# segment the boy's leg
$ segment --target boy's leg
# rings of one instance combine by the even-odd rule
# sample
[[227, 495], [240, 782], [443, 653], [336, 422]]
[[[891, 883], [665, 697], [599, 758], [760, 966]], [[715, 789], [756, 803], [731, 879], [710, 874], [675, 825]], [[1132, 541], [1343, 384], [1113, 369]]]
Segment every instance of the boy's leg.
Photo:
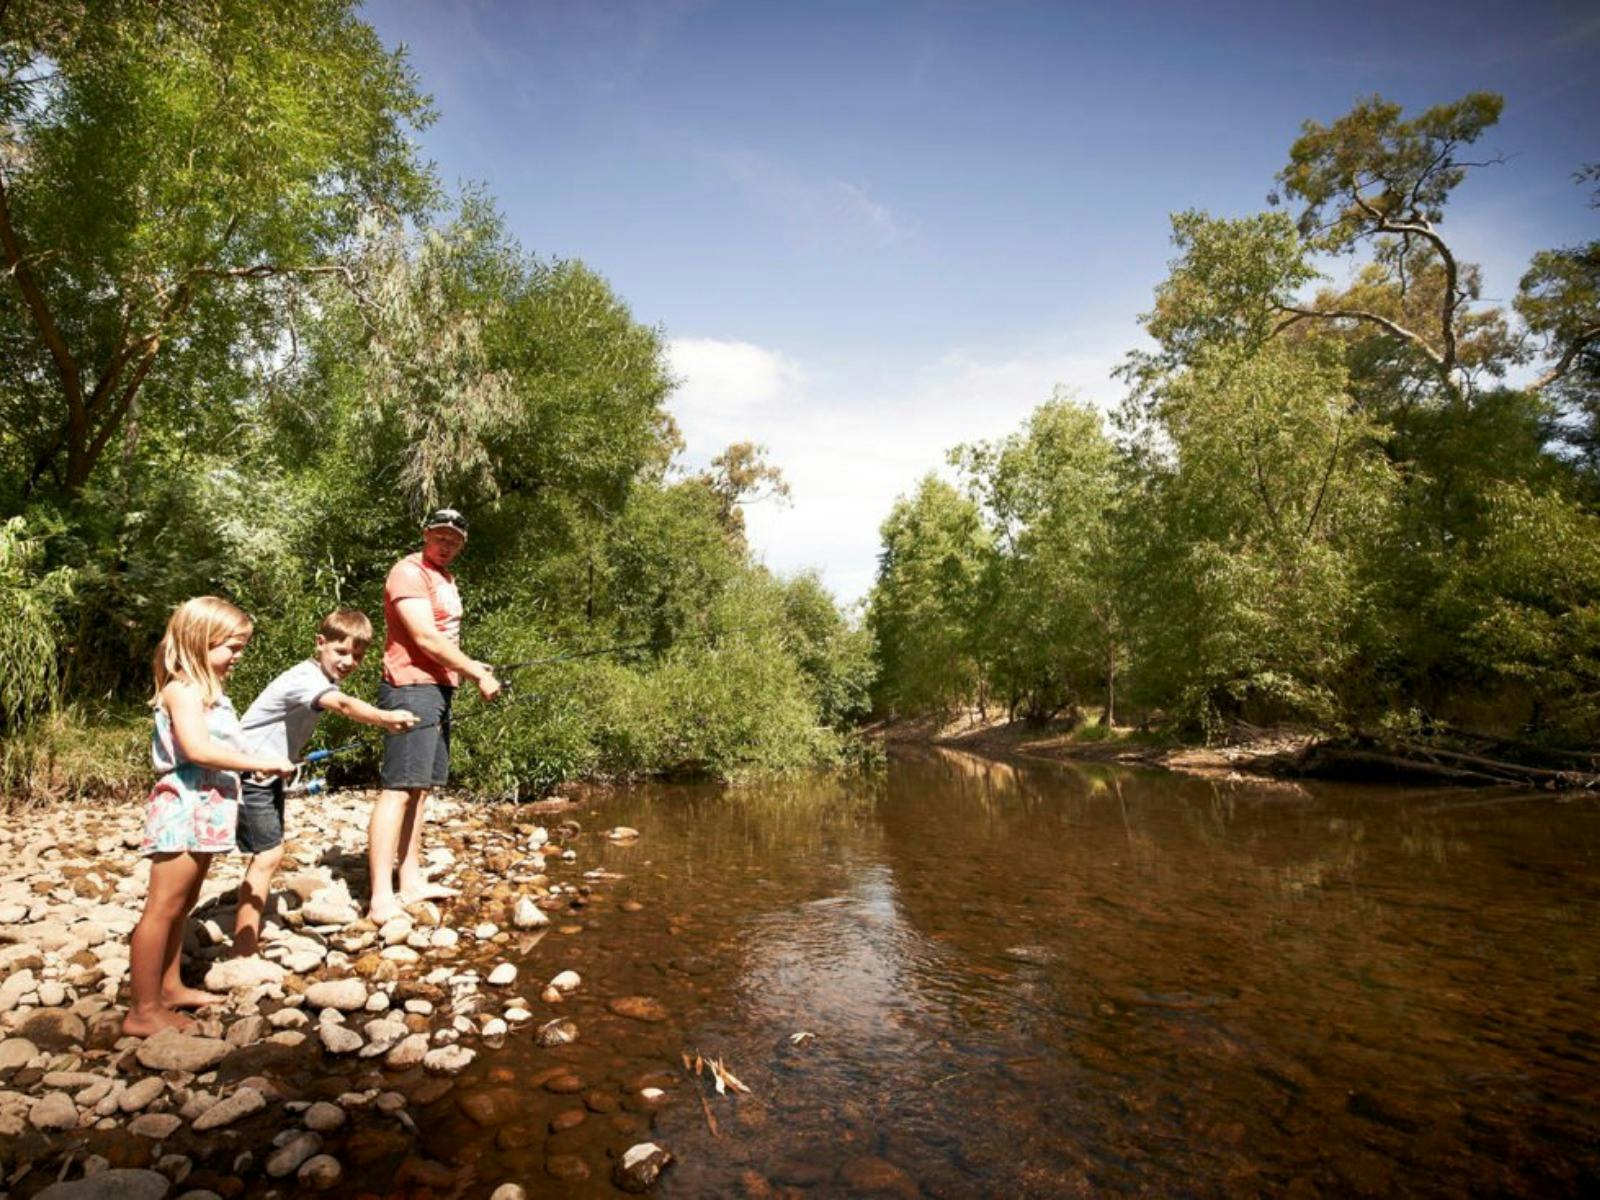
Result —
[[130, 938], [130, 979], [131, 1003], [123, 1025], [124, 1032], [134, 1036], [147, 1036], [167, 1027], [190, 1028], [194, 1022], [168, 1008], [162, 1000], [163, 982], [169, 945], [175, 930], [181, 952], [182, 931], [194, 880], [204, 876], [199, 858], [210, 858], [186, 853], [159, 854], [152, 857], [149, 887], [142, 915]]
[[162, 1002], [167, 1008], [199, 1007], [223, 1002], [227, 997], [210, 992], [185, 986], [181, 978], [182, 946], [188, 918], [198, 904], [199, 895], [212, 858], [210, 853], [197, 853], [192, 856], [199, 864], [185, 895], [182, 913], [169, 932], [162, 974]]
[[414, 807], [421, 807], [412, 799], [426, 793], [421, 791], [385, 788], [374, 803], [369, 825], [369, 859], [370, 889], [369, 916], [375, 921], [381, 923], [401, 913], [403, 909], [394, 889], [393, 878], [397, 855], [404, 837], [409, 838], [409, 830], [405, 828], [407, 817]]
[[235, 957], [248, 957], [259, 953], [260, 932], [272, 880], [285, 855], [281, 844], [254, 855], [250, 860], [239, 889], [232, 952]]
[[276, 779], [265, 785], [247, 777], [243, 785], [237, 829], [237, 849], [252, 855], [238, 892], [232, 954], [238, 958], [259, 953], [259, 935], [273, 875], [283, 858], [285, 792], [282, 781]]

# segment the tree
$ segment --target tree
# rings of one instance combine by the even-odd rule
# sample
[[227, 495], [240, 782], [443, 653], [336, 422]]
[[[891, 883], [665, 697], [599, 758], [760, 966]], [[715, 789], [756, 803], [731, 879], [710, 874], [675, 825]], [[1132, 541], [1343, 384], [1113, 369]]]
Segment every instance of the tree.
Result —
[[899, 498], [881, 528], [882, 545], [876, 581], [869, 600], [868, 624], [878, 647], [880, 670], [875, 692], [877, 707], [905, 714], [945, 709], [982, 695], [982, 678], [973, 645], [978, 587], [989, 539], [976, 505], [947, 483], [929, 473], [910, 497]]
[[1116, 676], [1122, 652], [1121, 618], [1114, 574], [1113, 528], [1118, 498], [1118, 459], [1096, 410], [1060, 395], [1033, 412], [1025, 430], [999, 441], [959, 447], [951, 454], [992, 524], [993, 544], [979, 635], [994, 684], [1036, 718], [1045, 719], [1092, 688], [1103, 689], [1102, 722], [1109, 725], [1114, 718]]
[[232, 0], [118, 0], [80, 4], [9, 0], [0, 6], [0, 253], [7, 279], [0, 287], [0, 342], [9, 353], [0, 383], [24, 494], [42, 488], [69, 498], [80, 493], [113, 443], [163, 419], [194, 431], [195, 409], [229, 401], [246, 386], [249, 364], [280, 354], [309, 279], [348, 271], [344, 258], [363, 215], [375, 209], [420, 216], [432, 203], [435, 187], [406, 134], [432, 118], [401, 53], [388, 53], [348, 0], [292, 0], [267, 6]]

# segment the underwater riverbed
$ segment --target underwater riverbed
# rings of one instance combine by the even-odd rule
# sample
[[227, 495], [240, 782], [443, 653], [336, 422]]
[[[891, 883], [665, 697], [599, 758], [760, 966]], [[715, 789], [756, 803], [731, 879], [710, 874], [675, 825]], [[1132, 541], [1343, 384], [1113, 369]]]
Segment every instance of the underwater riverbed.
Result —
[[[648, 1134], [678, 1158], [657, 1187], [661, 1195], [1063, 1196], [1099, 1194], [1580, 1194], [1600, 1189], [1600, 862], [1600, 800], [1545, 795], [1220, 781], [923, 751], [897, 754], [878, 776], [804, 779], [735, 790], [683, 784], [626, 788], [574, 811], [588, 833], [626, 824], [643, 836], [624, 845], [585, 835], [581, 866], [617, 872], [586, 907], [532, 950], [525, 970], [575, 968], [590, 982], [569, 1006], [580, 1041], [549, 1050], [517, 1037], [482, 1070], [472, 1069], [423, 1121], [422, 1138], [440, 1156], [477, 1159], [478, 1179], [523, 1178], [561, 1196], [614, 1195], [604, 1154]], [[580, 1116], [579, 1086], [625, 1096], [660, 1085], [662, 1098]], [[685, 1070], [685, 1058], [719, 1059], [751, 1092], [736, 1096]], [[504, 1111], [486, 1128], [453, 1101], [485, 1086], [501, 1089]], [[619, 995], [649, 996], [665, 1009], [665, 1020], [630, 1020], [605, 1006]]]

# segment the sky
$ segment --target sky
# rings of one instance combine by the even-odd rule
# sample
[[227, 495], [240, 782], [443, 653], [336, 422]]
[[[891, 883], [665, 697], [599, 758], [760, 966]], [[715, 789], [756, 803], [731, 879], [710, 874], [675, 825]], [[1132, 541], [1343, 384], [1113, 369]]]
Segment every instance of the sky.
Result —
[[1593, 239], [1599, 215], [1571, 173], [1600, 157], [1600, 10], [1593, 3], [1102, 3], [621, 0], [369, 0], [363, 13], [390, 47], [403, 44], [440, 117], [418, 140], [447, 185], [485, 184], [525, 249], [543, 257], [578, 258], [607, 278], [638, 320], [663, 331], [678, 387], [668, 404], [686, 438], [683, 469], [697, 470], [733, 441], [761, 442], [791, 485], [791, 502], [760, 501], [746, 512], [752, 549], [776, 572], [816, 569], [841, 601], [859, 600], [873, 583], [881, 520], [955, 444], [1007, 436], [1059, 387], [1110, 409], [1123, 393], [1110, 371], [1143, 339], [1138, 322], [1172, 257], [1169, 214], [1194, 207], [1233, 217], [1261, 210], [1303, 120], [1331, 121], [1374, 92], [1416, 111], [1482, 89], [1503, 94], [1506, 113], [1480, 145], [1508, 162], [1473, 175], [1453, 199], [1443, 228], [1460, 256], [1483, 265], [1486, 298], [1507, 300], [1535, 250]]

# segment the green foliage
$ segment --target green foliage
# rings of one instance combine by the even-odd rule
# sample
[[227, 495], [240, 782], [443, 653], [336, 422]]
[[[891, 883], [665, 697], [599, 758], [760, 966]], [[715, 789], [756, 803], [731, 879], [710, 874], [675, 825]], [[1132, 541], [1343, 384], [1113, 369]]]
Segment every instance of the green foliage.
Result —
[[975, 696], [982, 697], [979, 665], [973, 651], [973, 634], [988, 536], [975, 503], [932, 474], [925, 477], [912, 497], [899, 499], [881, 529], [883, 548], [869, 605], [868, 624], [878, 649], [879, 673], [874, 705], [880, 710], [902, 713], [947, 709]]
[[43, 550], [37, 539], [28, 537], [26, 523], [19, 517], [0, 523], [0, 733], [13, 734], [38, 713], [52, 706], [58, 698], [58, 655], [61, 609], [71, 597], [72, 573], [61, 569], [49, 571], [42, 570]]

